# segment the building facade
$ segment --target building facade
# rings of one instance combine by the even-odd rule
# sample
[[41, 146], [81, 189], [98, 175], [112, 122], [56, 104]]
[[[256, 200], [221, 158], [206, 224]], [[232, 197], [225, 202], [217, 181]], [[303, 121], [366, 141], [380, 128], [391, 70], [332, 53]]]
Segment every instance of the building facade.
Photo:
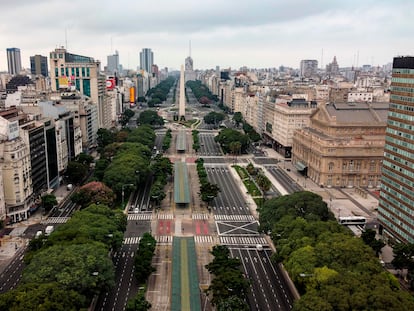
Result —
[[22, 69], [20, 49], [18, 48], [7, 48], [6, 52], [7, 52], [8, 71], [10, 75], [15, 75], [19, 74]]
[[143, 70], [144, 70], [150, 74], [152, 69], [152, 65], [154, 64], [154, 57], [153, 53], [150, 48], [143, 48], [141, 52], [140, 53], [140, 69]]
[[120, 69], [119, 62], [119, 55], [118, 51], [115, 51], [115, 54], [107, 56], [107, 63], [106, 72], [112, 75], [117, 75], [119, 72], [119, 67]]
[[414, 124], [414, 57], [395, 57], [393, 63], [391, 87], [390, 107], [387, 124], [383, 165], [382, 169], [381, 186], [378, 214], [378, 218], [383, 229], [383, 233], [384, 237], [397, 241], [408, 243], [414, 243], [414, 136], [413, 132]]
[[35, 55], [30, 57], [31, 74], [34, 75], [41, 75], [45, 77], [49, 76], [48, 75], [48, 70], [47, 57], [45, 56], [39, 55]]
[[366, 103], [336, 104], [322, 105], [311, 115], [309, 127], [296, 131], [293, 137], [292, 162], [301, 173], [322, 187], [348, 187], [379, 188], [380, 180], [386, 123], [388, 111], [388, 103], [378, 103], [374, 106]]
[[303, 78], [309, 78], [317, 74], [318, 66], [318, 61], [316, 60], [301, 60], [300, 65], [300, 77]]

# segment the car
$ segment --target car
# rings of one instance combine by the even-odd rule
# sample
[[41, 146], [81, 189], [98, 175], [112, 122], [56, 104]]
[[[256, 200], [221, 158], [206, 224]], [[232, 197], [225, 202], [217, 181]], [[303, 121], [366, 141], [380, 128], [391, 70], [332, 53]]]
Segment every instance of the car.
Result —
[[139, 213], [139, 209], [137, 207], [134, 209], [134, 213]]
[[146, 209], [146, 205], [144, 203], [142, 206], [142, 210], [145, 211]]
[[258, 244], [257, 243], [256, 248], [258, 251], [262, 251], [263, 249], [263, 245], [262, 244]]
[[40, 229], [39, 231], [37, 231], [35, 236], [36, 238], [40, 237], [43, 233]]

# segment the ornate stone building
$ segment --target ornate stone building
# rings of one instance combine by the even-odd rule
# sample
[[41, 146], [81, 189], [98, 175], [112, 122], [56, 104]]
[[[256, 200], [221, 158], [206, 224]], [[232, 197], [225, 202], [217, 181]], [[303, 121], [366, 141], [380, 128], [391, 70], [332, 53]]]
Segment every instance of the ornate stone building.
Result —
[[379, 187], [385, 139], [385, 133], [389, 103], [337, 103], [335, 104], [321, 105], [311, 116], [309, 126], [294, 132], [292, 162], [302, 174], [323, 187]]

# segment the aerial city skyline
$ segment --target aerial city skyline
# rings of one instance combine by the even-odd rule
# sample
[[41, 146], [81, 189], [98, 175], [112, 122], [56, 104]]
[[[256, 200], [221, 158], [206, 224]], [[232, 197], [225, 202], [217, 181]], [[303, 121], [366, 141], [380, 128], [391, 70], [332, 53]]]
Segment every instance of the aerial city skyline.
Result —
[[[281, 65], [298, 68], [301, 59], [316, 59], [321, 69], [336, 56], [341, 67], [357, 67], [366, 64], [375, 66], [391, 63], [394, 56], [409, 55], [414, 46], [409, 37], [410, 22], [414, 4], [406, 1], [349, 1], [345, 2], [315, 1], [310, 5], [305, 1], [296, 1], [292, 3], [285, 1], [263, 1], [260, 6], [251, 7], [246, 1], [227, 1], [223, 3], [212, 0], [195, 5], [188, 1], [160, 2], [155, 11], [151, 6], [128, 1], [121, 6], [110, 2], [89, 1], [85, 3], [73, 1], [60, 12], [59, 19], [50, 26], [47, 21], [55, 18], [53, 11], [61, 7], [58, 2], [46, 0], [41, 2], [21, 1], [17, 4], [8, 3], [2, 4], [3, 17], [0, 23], [0, 29], [4, 29], [0, 46], [0, 71], [7, 71], [6, 48], [17, 47], [21, 49], [23, 68], [30, 68], [29, 57], [36, 54], [45, 55], [55, 48], [64, 46], [73, 53], [90, 56], [104, 64], [108, 55], [119, 52], [120, 62], [124, 68], [136, 70], [140, 63], [139, 51], [149, 46], [158, 55], [155, 62], [159, 67], [179, 70], [182, 60], [188, 53], [188, 40], [192, 41], [192, 56], [198, 61], [194, 63], [194, 69], [209, 69], [217, 67], [237, 69], [243, 66], [251, 68], [273, 68]], [[15, 24], [13, 18], [18, 10], [22, 23]], [[99, 15], [89, 14], [98, 4], [101, 10]], [[30, 14], [41, 9], [42, 15]]]

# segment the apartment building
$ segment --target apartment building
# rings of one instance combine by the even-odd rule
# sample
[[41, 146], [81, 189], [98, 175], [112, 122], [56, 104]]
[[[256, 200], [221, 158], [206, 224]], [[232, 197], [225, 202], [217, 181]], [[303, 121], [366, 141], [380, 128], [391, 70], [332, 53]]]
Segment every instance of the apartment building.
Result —
[[414, 117], [414, 57], [396, 57], [393, 62], [390, 105], [385, 141], [384, 156], [381, 180], [381, 188], [378, 212], [378, 218], [381, 225], [381, 230], [385, 238], [392, 241], [408, 243], [414, 243], [414, 150], [414, 137], [413, 133]]
[[292, 162], [301, 173], [322, 187], [361, 187], [378, 188], [380, 184], [381, 169], [385, 139], [385, 132], [389, 103], [377, 103], [373, 104], [365, 103], [333, 103], [326, 105], [320, 105], [310, 117], [310, 122], [309, 126], [296, 131], [293, 137]]
[[110, 104], [107, 100], [107, 96], [105, 96], [106, 88], [106, 76], [100, 73], [100, 62], [95, 60], [91, 57], [83, 56], [69, 53], [63, 48], [58, 48], [50, 54], [50, 73], [52, 90], [64, 92], [75, 89], [84, 95], [88, 96], [97, 107], [98, 113], [98, 125], [102, 128], [110, 128], [112, 125]]

